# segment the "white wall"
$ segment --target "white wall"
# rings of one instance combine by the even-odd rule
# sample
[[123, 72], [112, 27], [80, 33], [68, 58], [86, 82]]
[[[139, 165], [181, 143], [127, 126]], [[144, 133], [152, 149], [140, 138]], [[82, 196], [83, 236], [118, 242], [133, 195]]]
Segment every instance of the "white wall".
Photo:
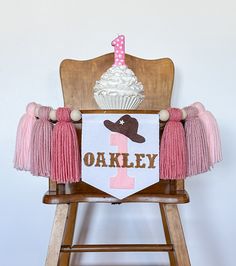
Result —
[[[54, 207], [41, 204], [41, 198], [47, 187], [47, 179], [34, 177], [27, 173], [14, 170], [12, 164], [16, 129], [19, 117], [23, 113], [28, 102], [34, 101], [55, 107], [63, 104], [58, 71], [59, 62], [64, 58], [87, 59], [112, 51], [110, 41], [119, 33], [125, 33], [127, 53], [146, 58], [171, 57], [175, 63], [176, 71], [173, 105], [182, 107], [196, 101], [201, 101], [214, 113], [219, 123], [222, 137], [224, 161], [216, 166], [214, 170], [206, 174], [187, 179], [187, 186], [192, 202], [180, 208], [190, 255], [193, 266], [234, 266], [234, 262], [236, 230], [235, 199], [234, 195], [236, 183], [235, 167], [236, 149], [235, 103], [236, 35], [235, 1], [201, 0], [197, 1], [181, 0], [177, 1], [143, 0], [138, 1], [132, 0], [115, 1], [103, 0], [98, 1], [32, 0], [1, 0], [0, 11], [0, 103], [1, 122], [0, 139], [0, 171], [1, 175], [0, 210], [0, 265], [5, 266], [43, 266], [54, 212]], [[84, 225], [82, 238], [92, 243], [99, 241], [110, 242], [114, 241], [121, 242], [127, 233], [130, 242], [138, 242], [142, 240], [148, 242], [163, 241], [163, 232], [157, 228], [160, 222], [157, 206], [147, 204], [139, 207], [135, 205], [123, 205], [119, 206], [103, 205], [89, 207], [85, 205], [79, 210], [79, 214], [89, 216], [91, 223]], [[159, 259], [159, 265], [167, 264], [167, 256], [162, 254], [91, 254], [73, 258], [73, 265], [77, 265], [81, 260], [86, 265], [122, 265], [156, 265]], [[85, 238], [88, 228], [90, 233]]]

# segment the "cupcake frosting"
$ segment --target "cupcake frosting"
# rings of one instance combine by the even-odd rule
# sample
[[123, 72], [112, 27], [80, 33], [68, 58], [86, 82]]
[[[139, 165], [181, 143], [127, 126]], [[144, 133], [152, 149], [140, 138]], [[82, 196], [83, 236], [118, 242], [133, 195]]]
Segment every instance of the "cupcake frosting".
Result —
[[101, 77], [99, 81], [96, 81], [96, 83], [94, 87], [94, 94], [95, 96], [102, 95], [107, 96], [105, 95], [114, 96], [138, 96], [142, 98], [144, 98], [144, 92], [142, 83], [138, 81], [133, 71], [123, 64], [122, 66], [113, 66], [108, 69]]

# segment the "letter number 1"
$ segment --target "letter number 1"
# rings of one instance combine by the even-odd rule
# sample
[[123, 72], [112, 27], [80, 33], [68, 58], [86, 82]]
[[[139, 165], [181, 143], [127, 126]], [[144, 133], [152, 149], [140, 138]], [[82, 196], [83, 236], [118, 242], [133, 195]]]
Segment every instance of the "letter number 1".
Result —
[[[135, 178], [127, 176], [127, 168], [125, 168], [119, 167], [116, 176], [110, 178], [110, 188], [115, 189], [133, 189], [134, 187], [135, 182]], [[127, 153], [128, 147], [128, 138], [125, 136], [119, 133], [112, 133], [110, 136], [110, 145], [117, 146], [118, 146], [118, 153]], [[120, 155], [119, 157], [119, 162], [121, 166], [124, 163]]]

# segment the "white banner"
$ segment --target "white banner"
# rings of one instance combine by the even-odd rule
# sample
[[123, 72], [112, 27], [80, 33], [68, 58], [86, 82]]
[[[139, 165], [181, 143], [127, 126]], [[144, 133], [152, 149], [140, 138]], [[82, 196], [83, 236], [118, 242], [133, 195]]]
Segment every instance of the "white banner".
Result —
[[159, 181], [159, 115], [155, 114], [82, 114], [82, 181], [83, 181], [119, 199], [122, 199], [143, 189]]

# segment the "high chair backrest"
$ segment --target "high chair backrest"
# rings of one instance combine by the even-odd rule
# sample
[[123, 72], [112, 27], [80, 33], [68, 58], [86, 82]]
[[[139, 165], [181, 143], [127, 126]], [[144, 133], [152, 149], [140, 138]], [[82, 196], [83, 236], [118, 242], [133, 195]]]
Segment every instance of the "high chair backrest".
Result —
[[[101, 76], [108, 68], [112, 66], [114, 59], [114, 53], [110, 53], [90, 60], [69, 60], [67, 59], [62, 62], [60, 68], [61, 81], [65, 106], [75, 108], [82, 110], [95, 109], [99, 109], [93, 97], [93, 89], [96, 80], [99, 80]], [[171, 98], [174, 76], [174, 66], [172, 61], [168, 58], [153, 60], [147, 60], [139, 58], [126, 54], [126, 63], [129, 68], [133, 70], [139, 81], [141, 81], [144, 87], [145, 99], [141, 104], [138, 109], [145, 110], [157, 110], [169, 107]]]
[[[60, 72], [64, 101], [64, 105], [73, 109], [86, 110], [94, 110], [99, 109], [93, 97], [93, 90], [96, 80], [99, 80], [101, 76], [108, 68], [112, 66], [114, 58], [113, 52], [93, 59], [87, 60], [71, 60], [69, 59], [63, 60], [60, 66]], [[174, 77], [174, 65], [170, 58], [148, 60], [139, 58], [126, 54], [126, 63], [129, 68], [133, 70], [139, 81], [141, 81], [144, 87], [145, 100], [140, 105], [138, 109], [143, 110], [159, 110], [167, 108], [170, 106]], [[173, 188], [175, 190], [183, 190], [184, 181], [167, 181], [161, 180], [158, 185], [158, 187], [163, 185], [168, 186], [168, 190]], [[57, 191], [58, 187], [54, 182], [50, 181], [50, 191]]]

